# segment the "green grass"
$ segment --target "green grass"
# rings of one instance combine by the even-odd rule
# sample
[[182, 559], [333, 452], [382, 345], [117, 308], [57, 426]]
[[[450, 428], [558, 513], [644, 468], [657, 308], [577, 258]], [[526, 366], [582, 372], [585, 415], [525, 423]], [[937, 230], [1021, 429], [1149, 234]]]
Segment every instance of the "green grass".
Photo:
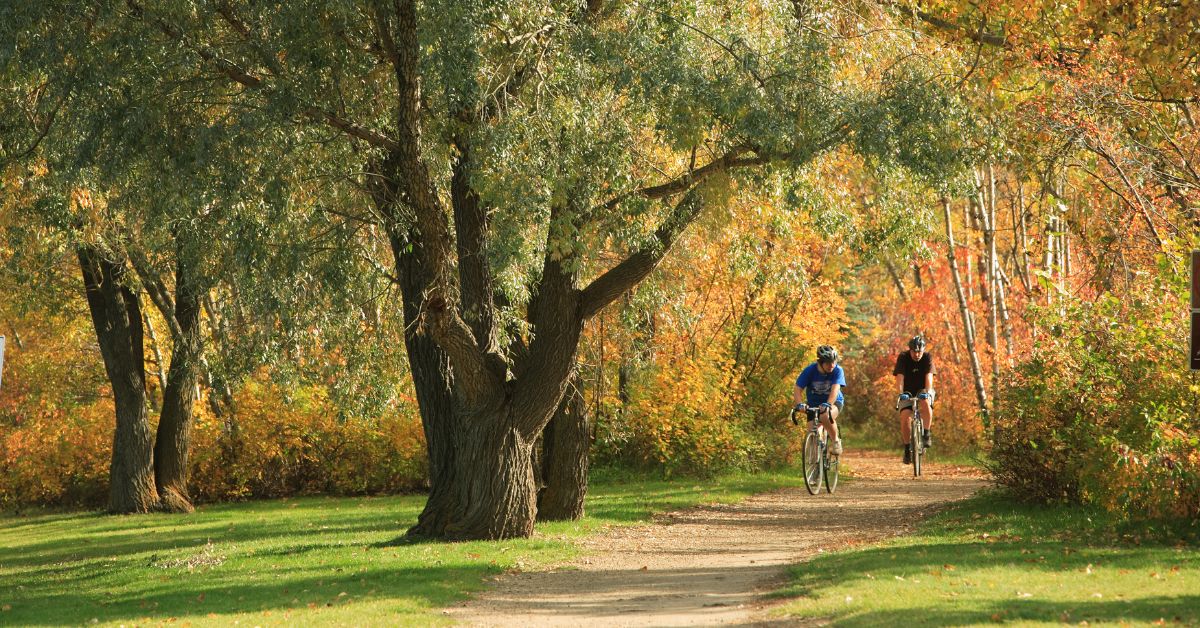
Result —
[[507, 570], [519, 570], [561, 562], [578, 554], [576, 540], [605, 526], [635, 523], [659, 512], [701, 503], [732, 502], [754, 493], [800, 482], [793, 474], [726, 475], [712, 480], [654, 480], [638, 475], [599, 472], [587, 502], [588, 517], [581, 521], [538, 525], [534, 539], [487, 542], [391, 544], [418, 517], [424, 497], [305, 498], [207, 506], [190, 515], [109, 516], [92, 513], [54, 513], [0, 517], [0, 625], [137, 624], [168, 622], [196, 625], [303, 625], [335, 623], [353, 625], [425, 625], [449, 622], [438, 610], [485, 586], [488, 577]]
[[[776, 611], [781, 615], [853, 626], [986, 624], [999, 622], [1025, 624], [1052, 623], [1167, 623], [1200, 624], [1200, 552], [1195, 544], [1162, 539], [1180, 538], [1178, 528], [1169, 535], [1162, 530], [1123, 528], [1096, 512], [1074, 507], [1040, 507], [1017, 504], [991, 491], [961, 503], [923, 523], [918, 533], [873, 546], [820, 556], [791, 568], [791, 583], [777, 594], [796, 597]], [[1196, 524], [1186, 534], [1195, 535]]]

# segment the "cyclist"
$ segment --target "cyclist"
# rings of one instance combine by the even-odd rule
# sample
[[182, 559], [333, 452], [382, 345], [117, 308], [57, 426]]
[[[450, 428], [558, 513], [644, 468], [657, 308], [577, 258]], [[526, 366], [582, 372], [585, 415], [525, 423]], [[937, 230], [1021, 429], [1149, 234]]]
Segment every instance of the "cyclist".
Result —
[[841, 390], [846, 384], [844, 371], [837, 363], [839, 359], [838, 353], [832, 346], [823, 345], [817, 348], [817, 361], [807, 366], [799, 375], [795, 383], [794, 394], [795, 407], [793, 413], [793, 420], [804, 405], [818, 409], [818, 415], [823, 425], [834, 441], [829, 453], [839, 456], [842, 452], [842, 445], [836, 419], [844, 405], [844, 398]]
[[926, 448], [931, 447], [931, 438], [930, 429], [933, 415], [932, 410], [935, 394], [933, 386], [933, 376], [937, 373], [931, 354], [926, 351], [926, 341], [920, 334], [909, 340], [908, 351], [902, 352], [898, 355], [893, 373], [900, 391], [899, 401], [901, 406], [899, 421], [902, 440], [905, 446], [903, 458], [904, 465], [911, 463], [912, 448], [909, 424], [912, 413], [911, 404], [905, 403], [915, 397], [920, 408], [923, 426], [922, 433], [922, 445]]

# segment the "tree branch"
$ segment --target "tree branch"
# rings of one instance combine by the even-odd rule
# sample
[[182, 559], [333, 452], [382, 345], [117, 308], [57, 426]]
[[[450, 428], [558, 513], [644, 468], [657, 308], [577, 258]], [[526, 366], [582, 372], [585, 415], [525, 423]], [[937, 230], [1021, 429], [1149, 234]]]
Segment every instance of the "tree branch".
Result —
[[737, 146], [722, 156], [696, 169], [691, 169], [671, 180], [657, 185], [644, 187], [617, 196], [609, 200], [601, 207], [605, 210], [611, 210], [632, 196], [640, 196], [650, 199], [662, 199], [682, 192], [712, 176], [740, 166], [759, 165], [767, 162], [768, 158], [761, 156], [742, 158], [751, 148], [747, 146]]
[[907, 7], [897, 2], [885, 0], [881, 4], [916, 17], [927, 24], [941, 30], [961, 35], [974, 42], [1006, 49], [1011, 47], [1003, 33], [993, 33], [985, 30], [986, 20], [982, 22], [978, 29], [953, 22], [932, 14], [913, 8]]
[[702, 209], [701, 188], [697, 186], [690, 189], [674, 207], [668, 217], [658, 228], [651, 243], [635, 252], [591, 282], [581, 293], [579, 304], [580, 315], [586, 321], [614, 300], [649, 275], [666, 254], [687, 225], [693, 221]]
[[[263, 89], [267, 87], [263, 80], [246, 69], [223, 57], [209, 47], [189, 40], [180, 29], [165, 20], [147, 15], [146, 9], [133, 0], [126, 0], [132, 15], [154, 25], [167, 36], [195, 53], [213, 66], [230, 80], [249, 89]], [[399, 150], [398, 142], [378, 131], [370, 129], [345, 119], [330, 111], [314, 106], [303, 108], [303, 114], [315, 121], [323, 123], [348, 135], [364, 141], [375, 147], [391, 151]]]

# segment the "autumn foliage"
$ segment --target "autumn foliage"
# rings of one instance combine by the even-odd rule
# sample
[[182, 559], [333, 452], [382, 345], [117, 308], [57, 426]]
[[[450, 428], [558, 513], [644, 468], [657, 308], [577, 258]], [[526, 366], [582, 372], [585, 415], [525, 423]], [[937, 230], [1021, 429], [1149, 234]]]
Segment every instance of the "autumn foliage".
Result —
[[[426, 480], [424, 438], [414, 402], [402, 401], [381, 415], [369, 418], [345, 416], [321, 386], [281, 386], [261, 376], [244, 385], [235, 398], [236, 415], [218, 419], [203, 400], [197, 402], [190, 479], [193, 497], [202, 502], [304, 494], [369, 494], [407, 492], [420, 489]], [[32, 505], [101, 506], [107, 498], [113, 404], [87, 338], [88, 328], [61, 317], [53, 322], [62, 335], [25, 334], [21, 348], [13, 347], [7, 352], [0, 406], [0, 509]]]

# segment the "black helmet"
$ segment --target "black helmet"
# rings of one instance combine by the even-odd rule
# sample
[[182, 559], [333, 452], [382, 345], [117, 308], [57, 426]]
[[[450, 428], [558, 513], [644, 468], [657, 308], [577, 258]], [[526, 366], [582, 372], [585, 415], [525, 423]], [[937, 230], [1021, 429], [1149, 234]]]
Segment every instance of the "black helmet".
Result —
[[917, 335], [912, 338], [908, 343], [909, 350], [920, 351], [924, 351], [926, 344], [926, 342], [922, 335]]
[[817, 350], [817, 360], [821, 363], [830, 363], [837, 362], [839, 358], [838, 353], [835, 348], [829, 345], [820, 345]]

